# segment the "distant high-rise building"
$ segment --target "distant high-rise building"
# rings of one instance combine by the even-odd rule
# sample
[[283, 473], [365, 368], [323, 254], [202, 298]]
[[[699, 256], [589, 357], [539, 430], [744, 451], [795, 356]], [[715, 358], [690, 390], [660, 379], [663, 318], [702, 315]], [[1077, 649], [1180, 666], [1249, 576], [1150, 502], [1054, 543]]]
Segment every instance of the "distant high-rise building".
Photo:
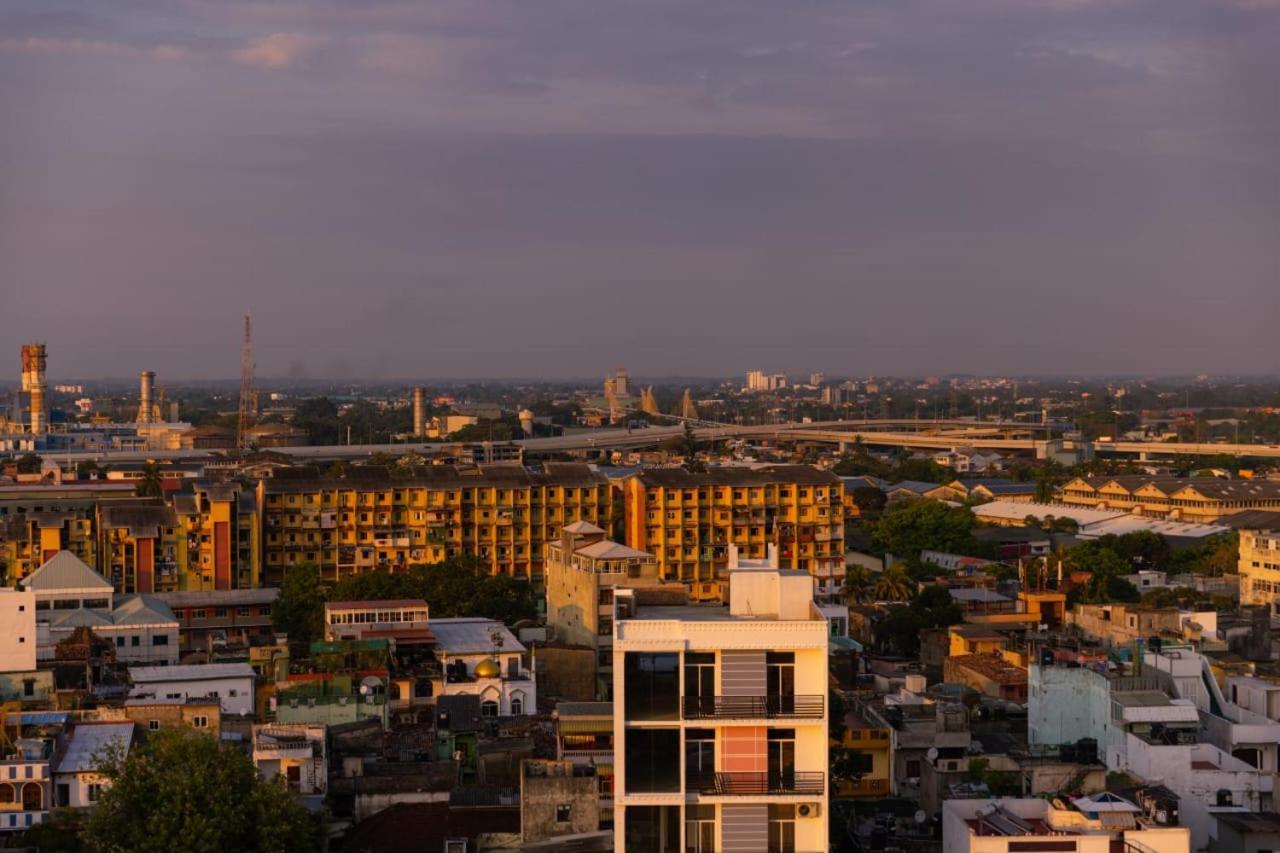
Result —
[[751, 370], [746, 375], [746, 390], [754, 392], [767, 390], [767, 377], [762, 371], [756, 370]]
[[810, 374], [809, 380], [809, 384], [816, 387], [823, 385], [826, 379], [824, 371], [815, 371]]

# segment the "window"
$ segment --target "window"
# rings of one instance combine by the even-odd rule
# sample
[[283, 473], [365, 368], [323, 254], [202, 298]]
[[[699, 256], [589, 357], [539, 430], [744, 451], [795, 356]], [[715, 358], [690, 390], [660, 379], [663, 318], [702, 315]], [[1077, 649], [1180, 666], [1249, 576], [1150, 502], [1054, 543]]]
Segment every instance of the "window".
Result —
[[556, 807], [556, 823], [569, 823], [571, 820], [571, 804], [558, 804]]
[[488, 718], [496, 718], [498, 715], [499, 707], [497, 702], [492, 700], [486, 700], [481, 703], [481, 716]]
[[523, 705], [524, 701], [523, 694], [518, 692], [512, 694], [510, 701], [511, 715], [515, 716], [519, 716], [523, 714]]
[[672, 653], [636, 653], [628, 652], [625, 656], [624, 689], [626, 718], [630, 719], [649, 720], [679, 720], [679, 655]]
[[159, 720], [152, 719], [148, 721], [148, 730], [153, 732], [159, 730], [161, 726]]
[[680, 791], [680, 732], [676, 729], [627, 729], [625, 736], [626, 793], [675, 793]]
[[239, 607], [237, 610], [237, 617], [250, 617], [250, 608], [246, 607]]
[[715, 714], [715, 654], [707, 652], [685, 652], [684, 687], [686, 717], [692, 716], [697, 717]]
[[711, 729], [690, 729], [686, 731], [685, 747], [686, 789], [690, 791], [698, 791], [715, 777], [715, 731]]
[[130, 638], [130, 646], [135, 647], [139, 647], [141, 644], [141, 640], [140, 636], [135, 635]]
[[24, 697], [33, 697], [35, 694], [35, 681], [32, 679], [24, 679], [23, 684], [23, 693]]
[[192, 727], [201, 729], [208, 727], [208, 717], [204, 715], [197, 715], [192, 717]]
[[117, 636], [115, 639], [115, 644], [117, 648], [121, 648], [125, 646], [125, 638], [122, 636]]
[[795, 843], [795, 804], [769, 804], [768, 809], [769, 824], [768, 831], [768, 848], [771, 853], [792, 853], [796, 850]]
[[627, 806], [625, 813], [625, 832], [624, 847], [625, 853], [678, 853], [680, 832], [680, 810], [678, 806]]
[[167, 646], [169, 643], [169, 639], [168, 635], [154, 635], [152, 638], [152, 646]]
[[686, 853], [715, 853], [715, 829], [716, 807], [712, 805], [688, 805], [686, 809], [686, 842], [685, 847]]
[[206, 619], [206, 611], [203, 609], [196, 609], [193, 614], [193, 618], [198, 619]]
[[96, 802], [100, 796], [102, 788], [101, 784], [95, 783], [91, 783], [87, 785], [87, 800], [90, 802]]

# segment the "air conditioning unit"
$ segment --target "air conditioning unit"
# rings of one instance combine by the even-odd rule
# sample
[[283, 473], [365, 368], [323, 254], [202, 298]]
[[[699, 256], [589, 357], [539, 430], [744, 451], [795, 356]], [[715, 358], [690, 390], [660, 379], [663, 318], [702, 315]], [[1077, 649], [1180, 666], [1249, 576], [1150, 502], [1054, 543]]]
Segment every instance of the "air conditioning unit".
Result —
[[807, 803], [801, 803], [796, 806], [796, 815], [800, 818], [817, 818], [821, 816], [821, 804], [818, 802], [809, 802]]

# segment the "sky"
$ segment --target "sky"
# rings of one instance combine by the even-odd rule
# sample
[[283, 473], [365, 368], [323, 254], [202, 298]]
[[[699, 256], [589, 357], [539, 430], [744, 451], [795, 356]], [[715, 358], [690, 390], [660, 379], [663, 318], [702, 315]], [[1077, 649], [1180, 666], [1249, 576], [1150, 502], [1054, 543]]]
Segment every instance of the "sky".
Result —
[[150, 368], [164, 381], [238, 377], [242, 315], [252, 312], [258, 375], [307, 378], [597, 377], [622, 364], [637, 376], [741, 375], [747, 371], [848, 374], [1280, 373], [1280, 0], [423, 0], [10, 0], [0, 5], [0, 342], [16, 381], [22, 340], [47, 341], [50, 377], [125, 377]]

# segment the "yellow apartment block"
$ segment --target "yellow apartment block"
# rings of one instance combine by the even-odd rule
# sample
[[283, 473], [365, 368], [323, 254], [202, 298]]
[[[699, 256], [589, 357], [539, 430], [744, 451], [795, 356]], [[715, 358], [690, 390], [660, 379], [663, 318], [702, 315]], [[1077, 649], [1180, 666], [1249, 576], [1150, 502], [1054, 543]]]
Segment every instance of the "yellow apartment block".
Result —
[[663, 578], [687, 583], [695, 600], [721, 599], [729, 568], [729, 544], [734, 544], [743, 560], [765, 560], [769, 544], [777, 545], [780, 567], [808, 571], [816, 580], [819, 599], [838, 596], [844, 574], [844, 491], [842, 481], [833, 474], [800, 464], [757, 468], [716, 468], [704, 473], [692, 473], [682, 468], [646, 470], [624, 481], [625, 540], [628, 546], [655, 554]]
[[1124, 476], [1076, 478], [1062, 486], [1061, 501], [1068, 505], [1138, 512], [1143, 515], [1193, 522], [1211, 523], [1226, 515], [1248, 510], [1280, 510], [1280, 482], [1256, 480], [1226, 480], [1206, 477], [1193, 479], [1128, 475]]
[[253, 490], [235, 483], [214, 483], [198, 482], [191, 492], [174, 495], [172, 501], [181, 532], [179, 544], [178, 590], [221, 590], [259, 587], [262, 582], [261, 559], [261, 527], [257, 507], [257, 495]]
[[1259, 512], [1241, 513], [1230, 521], [1239, 528], [1239, 546], [1240, 600], [1243, 605], [1266, 605], [1273, 615], [1280, 615], [1280, 512]]
[[423, 467], [403, 476], [392, 476], [383, 469], [352, 469], [343, 477], [317, 476], [314, 471], [284, 469], [258, 484], [258, 503], [262, 511], [263, 584], [279, 585], [289, 565], [316, 562], [327, 582], [373, 569], [398, 569], [466, 554], [479, 558], [493, 572], [542, 581], [544, 543], [556, 540], [565, 525], [584, 519], [608, 531], [615, 525], [614, 500], [609, 480], [583, 463], [546, 463], [541, 470], [506, 463], [463, 469], [447, 466]]

